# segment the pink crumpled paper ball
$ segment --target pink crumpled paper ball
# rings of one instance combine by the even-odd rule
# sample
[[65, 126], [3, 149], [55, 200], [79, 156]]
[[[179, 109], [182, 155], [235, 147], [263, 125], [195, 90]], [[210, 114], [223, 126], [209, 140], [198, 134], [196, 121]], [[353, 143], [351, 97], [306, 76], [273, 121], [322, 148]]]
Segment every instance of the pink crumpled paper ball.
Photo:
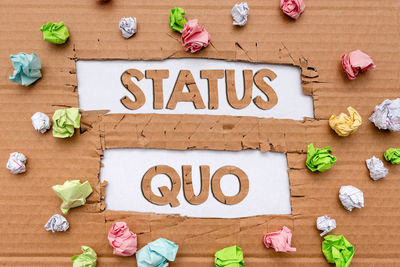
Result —
[[280, 230], [275, 232], [269, 233], [264, 236], [264, 243], [267, 248], [274, 248], [276, 252], [292, 252], [296, 251], [296, 248], [292, 248], [291, 245], [292, 233], [290, 229], [285, 226]]
[[125, 222], [115, 222], [110, 229], [108, 235], [109, 244], [114, 248], [113, 254], [123, 256], [131, 256], [136, 253], [137, 249], [137, 238], [136, 234], [131, 232], [127, 226]]
[[211, 36], [210, 35], [205, 29], [203, 26], [198, 25], [198, 19], [188, 20], [184, 27], [185, 28], [181, 30], [181, 34], [182, 34], [181, 38], [182, 44], [185, 47], [185, 51], [189, 51], [192, 53], [194, 53], [209, 45]]
[[365, 72], [376, 67], [371, 57], [359, 50], [349, 52], [348, 57], [345, 53], [342, 57], [342, 65], [344, 69], [345, 72], [350, 80], [354, 80], [359, 73], [360, 71]]
[[280, 7], [284, 13], [294, 19], [298, 19], [301, 13], [304, 11], [305, 7], [303, 0], [281, 0], [280, 3]]

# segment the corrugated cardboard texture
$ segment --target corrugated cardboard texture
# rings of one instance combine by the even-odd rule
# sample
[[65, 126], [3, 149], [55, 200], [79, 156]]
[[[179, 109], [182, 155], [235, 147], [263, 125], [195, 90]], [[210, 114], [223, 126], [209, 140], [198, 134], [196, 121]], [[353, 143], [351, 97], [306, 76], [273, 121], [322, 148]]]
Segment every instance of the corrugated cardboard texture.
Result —
[[[348, 0], [332, 1], [306, 0], [306, 9], [298, 21], [293, 21], [281, 13], [278, 1], [248, 1], [250, 12], [248, 24], [242, 28], [232, 26], [230, 11], [236, 1], [160, 1], [142, 1], [114, 0], [106, 4], [93, 0], [27, 1], [1, 0], [0, 5], [0, 113], [0, 186], [1, 190], [0, 223], [1, 234], [0, 259], [2, 266], [71, 266], [70, 256], [80, 253], [80, 245], [90, 245], [99, 255], [98, 266], [135, 266], [135, 257], [124, 258], [113, 256], [105, 234], [114, 221], [123, 220], [138, 234], [139, 248], [159, 237], [171, 239], [180, 245], [177, 259], [171, 266], [213, 266], [213, 254], [222, 247], [237, 244], [244, 250], [246, 266], [327, 266], [321, 253], [319, 232], [315, 228], [315, 218], [326, 213], [336, 219], [338, 226], [333, 234], [344, 234], [355, 246], [355, 257], [351, 266], [398, 266], [400, 238], [400, 194], [400, 166], [389, 166], [389, 176], [383, 181], [373, 182], [369, 177], [364, 160], [374, 155], [380, 157], [388, 147], [400, 147], [399, 134], [378, 131], [367, 119], [375, 106], [385, 99], [399, 97], [399, 33], [398, 16], [400, 5], [399, 0]], [[30, 118], [34, 112], [41, 111], [51, 115], [56, 108], [79, 105], [74, 59], [159, 59], [188, 56], [275, 63], [295, 64], [302, 68], [303, 91], [314, 96], [315, 118], [303, 122], [222, 116], [171, 115], [103, 115], [99, 113], [83, 114], [81, 133], [67, 140], [54, 139], [49, 132], [43, 136], [32, 129]], [[290, 177], [292, 216], [264, 216], [242, 219], [197, 219], [172, 216], [104, 211], [104, 186], [100, 186], [98, 178], [102, 149], [117, 147], [139, 147], [181, 149], [255, 149], [287, 152]], [[50, 216], [59, 211], [60, 201], [51, 190], [51, 185], [63, 183], [67, 179], [89, 180], [94, 190], [85, 206], [71, 210], [67, 217], [72, 227], [65, 233], [46, 233], [42, 227]], [[178, 34], [168, 28], [169, 9], [181, 5], [187, 12], [187, 19], [197, 19], [212, 35], [212, 45], [194, 55], [183, 52]], [[42, 61], [43, 78], [32, 86], [25, 88], [7, 81], [12, 68], [8, 55], [22, 52], [37, 53]], [[355, 81], [348, 81], [340, 66], [340, 55], [359, 48], [373, 57], [378, 69], [360, 75]], [[365, 122], [354, 135], [344, 138], [337, 137], [328, 127], [327, 120], [331, 114], [343, 112], [350, 105], [357, 109]], [[330, 145], [338, 159], [332, 170], [318, 174], [311, 173], [304, 166], [306, 146], [311, 141], [318, 147]], [[294, 230], [293, 246], [297, 248], [297, 253], [281, 254], [263, 247], [262, 234], [279, 229], [283, 224]], [[337, 196], [340, 186], [350, 184], [364, 190], [366, 208], [349, 213], [342, 208]], [[67, 44], [57, 46], [43, 41], [39, 29], [45, 22], [61, 20], [69, 27], [71, 37]], [[28, 158], [27, 173], [15, 177], [4, 168], [10, 152], [23, 152]], [[117, 22], [124, 16], [135, 16], [138, 22], [138, 33], [129, 40], [122, 39]]]

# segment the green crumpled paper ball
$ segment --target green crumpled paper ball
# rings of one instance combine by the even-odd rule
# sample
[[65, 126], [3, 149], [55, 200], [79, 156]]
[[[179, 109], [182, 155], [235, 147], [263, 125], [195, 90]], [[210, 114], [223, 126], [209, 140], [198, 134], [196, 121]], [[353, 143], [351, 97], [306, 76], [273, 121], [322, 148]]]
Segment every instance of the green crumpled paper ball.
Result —
[[79, 108], [69, 108], [67, 109], [62, 109], [56, 110], [52, 118], [53, 120], [53, 136], [56, 137], [61, 138], [72, 137], [74, 134], [74, 128], [80, 128], [80, 120], [81, 116]]
[[243, 267], [244, 265], [244, 261], [243, 252], [241, 248], [235, 245], [234, 246], [223, 248], [225, 249], [220, 250], [215, 253], [215, 266], [218, 267]]
[[183, 29], [185, 24], [186, 24], [186, 19], [182, 16], [186, 14], [186, 13], [183, 8], [178, 7], [174, 7], [176, 8], [170, 10], [170, 27], [171, 29], [179, 32]]
[[315, 148], [313, 144], [309, 144], [308, 147], [306, 165], [310, 170], [314, 172], [317, 171], [323, 172], [331, 168], [332, 166], [336, 161], [336, 157], [328, 153], [332, 151], [330, 147], [320, 148], [322, 149], [316, 148]]
[[400, 149], [398, 148], [390, 148], [385, 151], [384, 156], [385, 159], [393, 164], [400, 164]]
[[53, 190], [57, 195], [63, 201], [61, 205], [61, 211], [65, 214], [72, 208], [84, 205], [86, 203], [86, 199], [93, 191], [88, 180], [82, 183], [78, 180], [66, 180], [63, 185], [56, 185], [52, 187]]
[[73, 267], [94, 267], [96, 266], [97, 256], [96, 252], [94, 250], [87, 246], [81, 246], [82, 254], [72, 256], [71, 259], [73, 262]]
[[325, 239], [322, 243], [322, 251], [324, 255], [329, 263], [335, 263], [337, 267], [347, 267], [349, 266], [354, 254], [354, 246], [342, 235], [328, 235], [323, 238]]
[[69, 37], [69, 33], [68, 28], [64, 25], [65, 24], [61, 21], [57, 23], [53, 23], [49, 22], [43, 25], [40, 29], [43, 33], [43, 39], [46, 41], [56, 44], [63, 44], [66, 42]]

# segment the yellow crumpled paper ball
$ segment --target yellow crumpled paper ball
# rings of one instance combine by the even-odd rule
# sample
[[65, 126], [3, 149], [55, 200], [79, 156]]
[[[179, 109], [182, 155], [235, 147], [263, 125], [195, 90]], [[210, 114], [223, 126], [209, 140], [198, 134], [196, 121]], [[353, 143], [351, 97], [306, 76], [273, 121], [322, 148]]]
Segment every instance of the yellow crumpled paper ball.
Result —
[[341, 113], [338, 117], [334, 114], [330, 117], [329, 122], [329, 126], [340, 136], [347, 136], [355, 132], [362, 123], [362, 119], [358, 112], [353, 108], [352, 107], [348, 107], [347, 109], [350, 115], [349, 117], [347, 114]]

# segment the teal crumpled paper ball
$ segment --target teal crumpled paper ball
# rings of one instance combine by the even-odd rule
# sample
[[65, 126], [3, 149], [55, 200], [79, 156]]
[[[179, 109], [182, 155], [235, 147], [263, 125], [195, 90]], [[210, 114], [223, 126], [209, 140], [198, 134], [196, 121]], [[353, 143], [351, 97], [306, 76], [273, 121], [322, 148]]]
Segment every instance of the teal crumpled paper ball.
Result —
[[168, 261], [174, 261], [178, 250], [178, 245], [169, 240], [161, 238], [149, 243], [141, 249], [136, 253], [137, 267], [163, 267], [168, 266]]
[[41, 68], [41, 62], [38, 56], [34, 53], [28, 54], [22, 52], [18, 54], [10, 56], [14, 69], [13, 76], [9, 76], [10, 81], [22, 84], [24, 86], [28, 86], [30, 85], [42, 77], [40, 70]]

